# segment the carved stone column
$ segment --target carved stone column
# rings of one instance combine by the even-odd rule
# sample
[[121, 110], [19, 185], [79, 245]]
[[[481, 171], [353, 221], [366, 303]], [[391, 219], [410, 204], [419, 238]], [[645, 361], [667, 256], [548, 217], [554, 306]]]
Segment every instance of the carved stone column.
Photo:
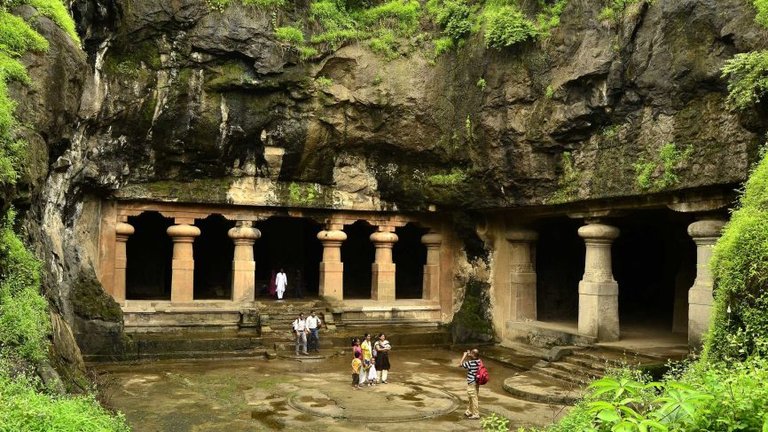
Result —
[[688, 342], [690, 347], [700, 347], [702, 342], [702, 336], [708, 329], [710, 322], [713, 299], [713, 279], [710, 267], [710, 262], [713, 247], [720, 235], [725, 222], [721, 220], [711, 219], [694, 222], [688, 226], [688, 233], [695, 242], [697, 249], [696, 278], [688, 293]]
[[341, 244], [347, 239], [347, 235], [341, 229], [332, 229], [320, 231], [317, 236], [323, 245], [323, 258], [319, 268], [319, 295], [328, 300], [339, 301], [343, 300], [343, 264], [341, 261]]
[[173, 239], [172, 279], [171, 284], [171, 302], [176, 303], [193, 302], [194, 277], [194, 269], [193, 246], [194, 239], [201, 234], [200, 229], [192, 225], [184, 224], [170, 226], [167, 230], [167, 234]]
[[439, 299], [440, 285], [440, 250], [442, 242], [442, 235], [435, 233], [429, 233], [421, 236], [421, 242], [427, 247], [427, 258], [423, 273], [423, 290], [422, 299], [437, 301]]
[[234, 255], [232, 265], [232, 299], [236, 302], [248, 302], [255, 300], [255, 274], [256, 264], [254, 260], [253, 247], [255, 241], [261, 237], [261, 232], [252, 226], [252, 221], [238, 221], [235, 227], [228, 230], [228, 236], [233, 240], [234, 246]]
[[135, 230], [133, 226], [124, 222], [120, 222], [116, 224], [115, 263], [114, 278], [112, 295], [115, 301], [122, 305], [126, 299], [126, 283], [127, 261], [127, 242], [130, 235], [134, 234]]
[[612, 226], [596, 223], [590, 223], [578, 229], [578, 233], [585, 241], [586, 249], [585, 268], [583, 277], [579, 284], [579, 300], [578, 333], [587, 336], [595, 337], [600, 341], [615, 341], [619, 339], [620, 333], [618, 301], [618, 285], [612, 276], [611, 244], [619, 235], [619, 229]]
[[511, 250], [510, 269], [510, 287], [508, 295], [510, 295], [510, 310], [507, 318], [515, 321], [536, 320], [537, 316], [537, 304], [536, 289], [537, 277], [534, 265], [533, 247], [539, 235], [534, 231], [522, 229], [508, 231], [506, 238], [509, 242]]
[[372, 265], [372, 280], [371, 295], [372, 299], [382, 301], [395, 301], [395, 278], [396, 266], [392, 260], [392, 250], [394, 243], [398, 241], [398, 236], [392, 232], [382, 231], [371, 234], [370, 239], [374, 244], [375, 250], [375, 261]]

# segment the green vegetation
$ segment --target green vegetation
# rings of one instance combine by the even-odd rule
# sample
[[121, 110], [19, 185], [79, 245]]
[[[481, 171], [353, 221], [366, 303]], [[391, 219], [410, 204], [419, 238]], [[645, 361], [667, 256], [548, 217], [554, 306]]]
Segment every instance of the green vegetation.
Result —
[[480, 78], [476, 83], [476, 86], [480, 89], [481, 93], [483, 90], [484, 92], [487, 85], [486, 81], [484, 78]]
[[426, 181], [431, 185], [436, 186], [454, 186], [463, 183], [467, 178], [467, 173], [457, 168], [453, 168], [450, 173], [444, 174], [436, 174], [426, 177]]
[[642, 158], [638, 162], [634, 164], [636, 175], [636, 183], [641, 190], [648, 191], [658, 191], [670, 188], [679, 183], [678, 171], [689, 158], [693, 150], [693, 147], [688, 147], [684, 150], [679, 150], [675, 143], [669, 142], [663, 145], [659, 150], [658, 155], [650, 160]]
[[[245, 6], [252, 6], [266, 8], [273, 8], [277, 7], [284, 6], [287, 0], [239, 0], [240, 3]], [[231, 4], [233, 0], [206, 0], [210, 8], [216, 10], [221, 11], [227, 7]]]
[[603, 8], [600, 12], [598, 19], [605, 21], [611, 21], [617, 23], [621, 21], [626, 15], [630, 7], [640, 2], [650, 3], [650, 0], [610, 0], [609, 5]]
[[[0, 209], [0, 431], [77, 431], [88, 432], [128, 431], [122, 416], [112, 417], [91, 397], [52, 396], [42, 383], [32, 377], [31, 369], [37, 364], [48, 360], [50, 323], [47, 300], [41, 295], [40, 263], [24, 245], [14, 228], [16, 215], [13, 210]], [[11, 192], [26, 161], [26, 144], [16, 137], [15, 130], [19, 122], [14, 116], [15, 103], [9, 98], [7, 84], [12, 81], [31, 85], [30, 79], [19, 57], [28, 52], [45, 52], [49, 43], [24, 20], [9, 13], [7, 8], [12, 5], [28, 4], [36, 8], [40, 14], [50, 18], [72, 37], [74, 42], [79, 43], [74, 24], [62, 2], [58, 0], [26, 0], [0, 1], [0, 189], [7, 193]]]
[[756, 22], [764, 27], [768, 28], [768, 0], [752, 0], [752, 3], [755, 8], [757, 12], [755, 20]]
[[[335, 50], [347, 43], [365, 40], [370, 49], [390, 61], [420, 46], [431, 39], [435, 57], [464, 45], [467, 38], [485, 28], [485, 40], [489, 47], [504, 48], [526, 40], [535, 40], [548, 35], [551, 29], [559, 25], [560, 16], [568, 0], [558, 0], [552, 3], [548, 0], [538, 0], [535, 4], [536, 16], [528, 17], [519, 6], [519, 0], [429, 0], [423, 5], [417, 0], [310, 0], [307, 4], [308, 16], [303, 22], [290, 26], [275, 26], [275, 37], [290, 44], [300, 51], [312, 48], [318, 51], [310, 55], [302, 55], [303, 59], [315, 57], [320, 53]], [[217, 8], [225, 7], [233, 0], [208, 0]], [[429, 33], [436, 28], [440, 34], [433, 38]], [[303, 33], [301, 28], [308, 29], [309, 33]]]
[[550, 85], [549, 87], [548, 85], [545, 91], [545, 98], [548, 99], [552, 99], [554, 96], [556, 89]]
[[708, 360], [732, 362], [754, 356], [768, 357], [768, 292], [765, 288], [768, 277], [768, 157], [764, 157], [747, 181], [738, 209], [734, 212], [715, 248], [711, 265], [717, 288], [713, 314], [713, 323], [705, 346], [704, 357]]
[[304, 35], [301, 29], [295, 27], [288, 26], [284, 27], [279, 27], [275, 29], [275, 34], [276, 38], [282, 41], [292, 44], [298, 45], [304, 43]]
[[100, 406], [96, 400], [91, 397], [63, 397], [46, 394], [40, 381], [26, 374], [11, 374], [12, 365], [6, 360], [0, 359], [0, 432], [31, 431], [84, 432], [94, 431], [103, 432], [111, 431], [118, 432], [128, 432], [129, 430], [122, 415], [113, 416]]
[[318, 76], [320, 77], [315, 78], [315, 82], [318, 88], [323, 89], [325, 89], [333, 85], [333, 80], [327, 77], [323, 76]]
[[558, 181], [558, 188], [548, 201], [549, 203], [554, 204], [571, 201], [577, 198], [581, 182], [581, 174], [575, 166], [575, 162], [571, 152], [563, 152], [561, 161], [562, 173]]
[[764, 95], [768, 92], [768, 51], [757, 51], [753, 52], [738, 54], [731, 59], [727, 61], [722, 70], [723, 77], [728, 79], [728, 88], [729, 92], [728, 101], [733, 107], [740, 109], [745, 109], [759, 102]]

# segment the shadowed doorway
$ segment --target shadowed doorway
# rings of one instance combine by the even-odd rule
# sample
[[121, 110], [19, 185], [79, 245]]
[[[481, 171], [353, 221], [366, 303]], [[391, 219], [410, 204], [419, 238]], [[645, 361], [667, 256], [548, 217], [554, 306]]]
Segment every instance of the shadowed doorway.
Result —
[[201, 231], [201, 235], [195, 239], [193, 246], [195, 264], [194, 273], [194, 300], [227, 299], [232, 299], [232, 262], [234, 255], [234, 243], [228, 236], [228, 230], [236, 225], [233, 221], [229, 221], [219, 214], [213, 214], [204, 219], [196, 219], [195, 224]]
[[421, 243], [421, 237], [430, 230], [422, 228], [410, 223], [405, 226], [396, 228], [395, 233], [398, 237], [398, 241], [393, 246], [393, 261], [396, 265], [396, 299], [421, 299], [423, 292], [423, 279], [424, 265], [426, 264], [427, 252], [426, 246]]
[[171, 238], [167, 235], [166, 231], [173, 223], [170, 218], [166, 218], [157, 212], [145, 212], [138, 216], [128, 218], [128, 223], [134, 227], [135, 231], [127, 240], [126, 249], [127, 266], [126, 273], [126, 300], [170, 300], [171, 294], [171, 277], [173, 245]]
[[371, 299], [372, 265], [375, 258], [375, 249], [370, 239], [370, 235], [377, 229], [364, 221], [358, 221], [351, 225], [345, 225], [344, 230], [347, 235], [347, 239], [341, 246], [341, 259], [344, 264], [343, 289], [343, 298], [356, 299]]
[[322, 245], [316, 236], [321, 230], [321, 226], [310, 219], [280, 216], [267, 219], [256, 223], [255, 227], [261, 231], [261, 238], [254, 243], [254, 255], [256, 263], [256, 283], [257, 297], [269, 297], [269, 285], [273, 275], [283, 268], [288, 279], [288, 283], [284, 298], [316, 297], [318, 293], [319, 279], [319, 264], [322, 259]]

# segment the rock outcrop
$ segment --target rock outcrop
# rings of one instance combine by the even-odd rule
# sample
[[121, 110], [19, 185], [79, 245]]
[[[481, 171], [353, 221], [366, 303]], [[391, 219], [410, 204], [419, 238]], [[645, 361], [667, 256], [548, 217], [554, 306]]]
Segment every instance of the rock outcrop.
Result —
[[[98, 201], [123, 193], [123, 197], [169, 199], [174, 187], [194, 179], [206, 182], [198, 197], [188, 191], [183, 200], [231, 202], [248, 182], [265, 186], [279, 205], [330, 207], [363, 202], [381, 209], [423, 210], [432, 205], [447, 209], [476, 209], [545, 205], [710, 187], [731, 187], [745, 179], [767, 125], [763, 105], [750, 112], [735, 112], [726, 107], [726, 86], [719, 69], [735, 53], [768, 47], [768, 34], [753, 22], [754, 13], [743, 0], [655, 0], [616, 23], [600, 22], [595, 2], [571, 0], [550, 37], [502, 51], [485, 48], [481, 35], [473, 35], [464, 47], [433, 60], [429, 43], [414, 37], [414, 51], [390, 61], [376, 55], [363, 44], [350, 44], [314, 61], [300, 62], [297, 52], [274, 38], [273, 12], [233, 2], [223, 10], [211, 9], [205, 0], [76, 0], [72, 6], [84, 41], [84, 52], [47, 19], [38, 16], [35, 26], [52, 42], [49, 53], [24, 56], [34, 85], [13, 87], [32, 156], [21, 207], [28, 208], [27, 229], [46, 265], [45, 286], [56, 307], [81, 341], [102, 333], [109, 341], [120, 335], [119, 320], [108, 314], [95, 317], [75, 310], [71, 297], [74, 287], [91, 276], [99, 249], [91, 234], [98, 231]], [[316, 188], [311, 198], [297, 200], [291, 185]], [[294, 17], [307, 13], [298, 6], [279, 13]], [[662, 149], [672, 150], [673, 160], [662, 160]], [[17, 10], [21, 16], [35, 13], [28, 7]], [[92, 299], [92, 305], [110, 305], [106, 300]]]

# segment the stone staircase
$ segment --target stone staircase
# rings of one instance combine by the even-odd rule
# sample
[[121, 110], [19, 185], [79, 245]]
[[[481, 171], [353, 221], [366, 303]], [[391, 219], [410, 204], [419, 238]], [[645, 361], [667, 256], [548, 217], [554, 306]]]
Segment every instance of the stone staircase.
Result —
[[[664, 364], [666, 359], [638, 354], [628, 354], [603, 347], [580, 347], [570, 346], [547, 349], [512, 343], [496, 349], [503, 355], [490, 350], [490, 358], [519, 368], [525, 371], [504, 380], [503, 389], [517, 398], [528, 401], [561, 405], [572, 405], [582, 397], [586, 388], [591, 382], [604, 376], [608, 369], [623, 365], [636, 366], [641, 368], [654, 368]], [[504, 355], [515, 361], [504, 361]]]

